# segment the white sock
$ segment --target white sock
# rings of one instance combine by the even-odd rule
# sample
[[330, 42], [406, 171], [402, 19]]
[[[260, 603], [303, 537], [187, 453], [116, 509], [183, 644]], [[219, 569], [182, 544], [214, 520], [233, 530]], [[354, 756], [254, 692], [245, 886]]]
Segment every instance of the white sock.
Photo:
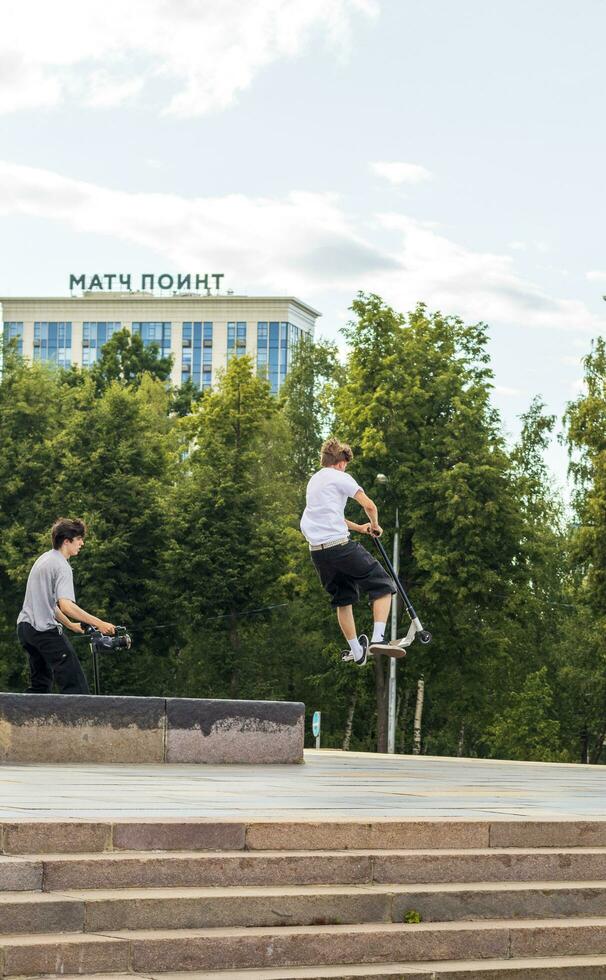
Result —
[[371, 642], [381, 642], [384, 637], [386, 629], [386, 622], [376, 621], [374, 623], [372, 638]]
[[362, 657], [363, 651], [361, 646], [357, 638], [352, 639], [348, 641], [351, 651], [355, 659], [358, 660]]

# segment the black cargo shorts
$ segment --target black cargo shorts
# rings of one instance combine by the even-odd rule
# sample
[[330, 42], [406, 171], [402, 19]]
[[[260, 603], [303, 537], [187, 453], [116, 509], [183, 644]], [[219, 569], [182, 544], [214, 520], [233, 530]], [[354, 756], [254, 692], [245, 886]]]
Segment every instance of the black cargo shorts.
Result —
[[348, 541], [347, 543], [320, 550], [310, 552], [312, 560], [323, 586], [330, 596], [332, 608], [355, 604], [359, 599], [361, 593], [366, 593], [372, 601], [388, 594], [395, 594], [396, 590], [393, 579], [376, 559], [358, 542]]

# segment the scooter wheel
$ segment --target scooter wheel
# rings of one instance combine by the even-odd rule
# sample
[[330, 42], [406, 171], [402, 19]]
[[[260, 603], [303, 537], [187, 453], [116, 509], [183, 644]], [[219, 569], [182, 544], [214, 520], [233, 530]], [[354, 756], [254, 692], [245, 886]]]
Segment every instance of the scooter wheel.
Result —
[[426, 630], [422, 630], [419, 634], [419, 639], [422, 644], [429, 644], [432, 639], [432, 634]]

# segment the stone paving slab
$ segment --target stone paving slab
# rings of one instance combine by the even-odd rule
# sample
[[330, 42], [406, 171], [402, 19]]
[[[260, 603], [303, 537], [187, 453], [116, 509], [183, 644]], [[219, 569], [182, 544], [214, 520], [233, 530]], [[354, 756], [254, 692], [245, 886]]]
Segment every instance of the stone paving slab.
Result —
[[135, 765], [4, 765], [0, 767], [0, 820], [7, 822], [62, 819], [78, 821], [105, 820], [196, 818], [231, 820], [358, 820], [379, 819], [402, 820], [449, 819], [496, 821], [585, 820], [589, 822], [605, 819], [606, 767], [584, 765], [516, 762], [307, 750], [303, 766]]

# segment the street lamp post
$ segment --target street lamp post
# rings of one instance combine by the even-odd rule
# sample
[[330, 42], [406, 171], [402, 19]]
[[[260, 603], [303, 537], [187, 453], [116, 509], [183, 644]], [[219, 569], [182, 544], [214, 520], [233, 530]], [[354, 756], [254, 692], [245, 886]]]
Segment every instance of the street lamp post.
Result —
[[[388, 753], [395, 754], [395, 747], [396, 709], [397, 692], [396, 675], [397, 662], [395, 658], [389, 657], [388, 699], [388, 730], [387, 747]], [[395, 573], [399, 575], [399, 510], [396, 504], [395, 517], [395, 525], [393, 543], [393, 555], [392, 562]], [[398, 602], [396, 593], [392, 599], [391, 616], [391, 638], [392, 642], [398, 639]], [[376, 478], [377, 482], [384, 485], [388, 484], [388, 478], [385, 474], [379, 473]]]

